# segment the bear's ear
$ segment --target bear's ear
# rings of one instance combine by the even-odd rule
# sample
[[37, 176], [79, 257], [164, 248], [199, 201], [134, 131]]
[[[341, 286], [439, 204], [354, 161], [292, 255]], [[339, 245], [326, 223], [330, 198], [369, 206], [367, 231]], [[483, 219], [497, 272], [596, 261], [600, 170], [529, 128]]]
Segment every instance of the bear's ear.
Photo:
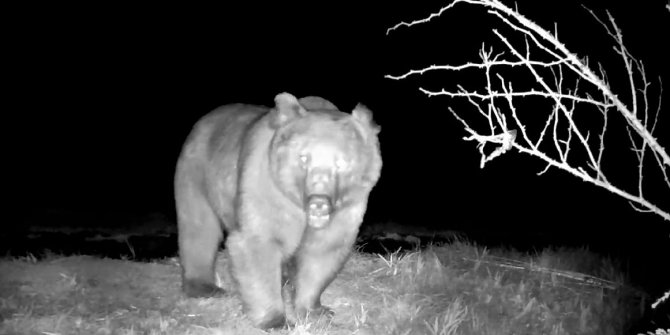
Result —
[[279, 128], [296, 118], [305, 115], [306, 111], [296, 98], [296, 97], [288, 93], [280, 93], [275, 98], [276, 107], [270, 112], [270, 125], [275, 129]]
[[375, 124], [372, 118], [372, 112], [363, 105], [359, 103], [354, 109], [352, 113], [352, 117], [356, 122], [364, 127], [370, 133], [374, 136], [380, 132], [381, 128]]

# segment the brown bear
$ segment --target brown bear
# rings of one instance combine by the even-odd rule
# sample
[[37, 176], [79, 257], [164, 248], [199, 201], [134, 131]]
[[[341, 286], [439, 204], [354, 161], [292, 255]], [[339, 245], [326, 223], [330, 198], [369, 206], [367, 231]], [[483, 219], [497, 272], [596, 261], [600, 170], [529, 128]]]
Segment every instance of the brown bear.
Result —
[[249, 319], [257, 326], [263, 328], [282, 327], [287, 320], [282, 295], [282, 279], [293, 282], [292, 300], [297, 318], [333, 313], [320, 304], [320, 296], [341, 269], [350, 253], [365, 212], [369, 194], [379, 178], [382, 163], [377, 135], [380, 129], [372, 120], [372, 113], [360, 104], [350, 114], [341, 112], [331, 103], [319, 97], [306, 97], [299, 100], [287, 93], [276, 95], [274, 108], [237, 104], [220, 107], [198, 121], [184, 145], [176, 167], [175, 190], [183, 290], [188, 297], [205, 297], [218, 295], [224, 291], [215, 282], [215, 259], [225, 229], [227, 235], [225, 247], [231, 261], [230, 271]]

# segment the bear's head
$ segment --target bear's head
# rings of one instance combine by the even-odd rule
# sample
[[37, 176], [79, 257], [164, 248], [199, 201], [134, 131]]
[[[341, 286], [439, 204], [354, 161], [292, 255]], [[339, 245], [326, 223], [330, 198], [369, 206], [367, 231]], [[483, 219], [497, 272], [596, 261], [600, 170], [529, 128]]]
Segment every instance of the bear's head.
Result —
[[379, 178], [381, 167], [381, 160], [377, 135], [381, 129], [372, 121], [372, 113], [362, 105], [358, 105], [351, 114], [341, 112], [331, 103], [319, 97], [306, 97], [299, 100], [287, 93], [281, 93], [275, 98], [276, 106], [269, 114], [269, 123], [275, 132], [270, 146], [269, 157], [271, 173], [274, 182], [285, 196], [304, 210], [308, 225], [313, 228], [322, 228], [330, 222], [332, 215], [342, 208], [366, 200], [368, 194]]

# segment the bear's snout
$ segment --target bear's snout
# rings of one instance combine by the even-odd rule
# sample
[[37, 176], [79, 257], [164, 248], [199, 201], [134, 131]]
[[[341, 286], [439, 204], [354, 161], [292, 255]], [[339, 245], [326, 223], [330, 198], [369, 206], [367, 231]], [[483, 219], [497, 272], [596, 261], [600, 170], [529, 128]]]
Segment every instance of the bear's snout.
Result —
[[306, 192], [307, 196], [323, 194], [321, 195], [332, 195], [334, 191], [335, 185], [333, 173], [332, 169], [326, 168], [313, 168], [308, 174], [306, 182], [307, 186]]

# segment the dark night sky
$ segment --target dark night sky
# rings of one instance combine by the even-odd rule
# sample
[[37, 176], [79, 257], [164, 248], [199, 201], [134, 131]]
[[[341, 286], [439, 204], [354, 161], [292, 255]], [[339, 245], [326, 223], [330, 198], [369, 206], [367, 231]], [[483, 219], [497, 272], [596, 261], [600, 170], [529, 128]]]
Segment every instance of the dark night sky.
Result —
[[[275, 94], [286, 91], [298, 96], [319, 95], [348, 112], [360, 101], [369, 107], [382, 130], [380, 137], [384, 167], [381, 180], [371, 197], [368, 213], [369, 221], [389, 221], [442, 228], [551, 231], [628, 235], [632, 229], [667, 235], [670, 225], [655, 215], [635, 213], [623, 199], [555, 169], [542, 176], [535, 175], [545, 166], [538, 160], [513, 152], [498, 159], [481, 171], [474, 144], [460, 140], [466, 133], [445, 108], [458, 102], [445, 98], [428, 98], [417, 90], [422, 78], [396, 82], [383, 78], [383, 74], [397, 74], [424, 65], [476, 61], [481, 42], [496, 42], [490, 28], [501, 25], [484, 15], [483, 8], [462, 5], [431, 23], [385, 35], [386, 29], [399, 21], [420, 18], [438, 9], [444, 1], [417, 1], [380, 5], [340, 2], [305, 5], [281, 5], [251, 4], [233, 7], [129, 6], [55, 7], [18, 8], [4, 14], [10, 18], [5, 65], [10, 82], [9, 101], [5, 101], [5, 134], [11, 134], [5, 158], [12, 172], [9, 179], [19, 215], [42, 208], [112, 212], [162, 212], [173, 216], [172, 179], [179, 150], [194, 121], [215, 107], [236, 102], [272, 105]], [[647, 65], [648, 75], [670, 79], [667, 63], [670, 53], [660, 49], [667, 46], [670, 18], [663, 1], [630, 1], [615, 5], [607, 1], [517, 1], [523, 14], [547, 28], [556, 21], [567, 48], [622, 71], [603, 30], [580, 5], [584, 4], [604, 16], [603, 9], [609, 9], [621, 27], [629, 50]], [[670, 114], [663, 112], [657, 136], [669, 149]], [[614, 219], [625, 221], [619, 228], [613, 226]], [[444, 86], [453, 88], [454, 83], [445, 78]]]

